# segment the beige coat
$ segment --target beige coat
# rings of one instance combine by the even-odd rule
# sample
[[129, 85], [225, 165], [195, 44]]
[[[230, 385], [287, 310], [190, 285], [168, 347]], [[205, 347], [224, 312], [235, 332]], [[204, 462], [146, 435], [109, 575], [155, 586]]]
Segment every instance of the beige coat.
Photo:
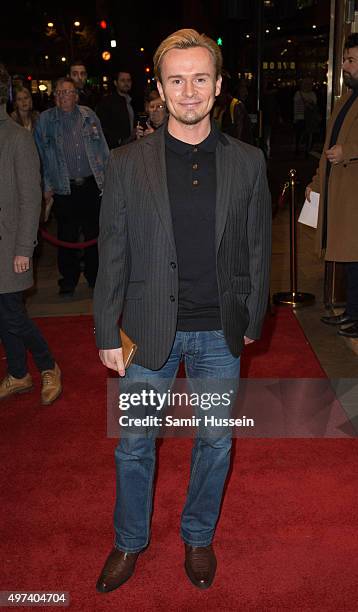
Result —
[[[343, 151], [343, 161], [331, 166], [328, 188], [328, 215], [326, 260], [339, 262], [358, 261], [358, 98], [350, 108], [341, 127], [336, 144], [342, 145]], [[312, 189], [320, 194], [320, 201], [317, 240], [318, 249], [321, 253], [323, 210], [326, 168], [326, 158], [323, 152], [329, 148], [329, 143], [334, 122], [340, 110], [351, 94], [347, 92], [336, 105], [327, 126], [326, 139], [318, 170], [310, 185]]]
[[24, 128], [15, 123], [5, 112], [5, 105], [0, 105], [0, 293], [10, 293], [24, 290], [32, 286], [33, 282], [32, 265], [27, 272], [15, 273], [13, 267], [13, 260], [16, 255], [32, 257], [33, 251], [37, 243], [37, 234], [41, 203], [40, 163], [36, 147], [32, 135]]

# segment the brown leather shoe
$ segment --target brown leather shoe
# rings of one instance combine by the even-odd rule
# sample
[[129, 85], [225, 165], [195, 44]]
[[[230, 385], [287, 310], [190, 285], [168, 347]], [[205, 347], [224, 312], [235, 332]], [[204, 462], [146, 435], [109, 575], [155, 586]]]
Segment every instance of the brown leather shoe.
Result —
[[127, 581], [131, 577], [134, 572], [137, 559], [141, 551], [134, 553], [127, 553], [115, 548], [113, 548], [106, 561], [96, 585], [97, 592], [106, 593], [115, 590]]
[[206, 589], [210, 587], [213, 582], [215, 575], [217, 563], [214, 551], [212, 545], [204, 547], [193, 547], [185, 543], [185, 568], [187, 575], [192, 583], [200, 589]]
[[41, 398], [41, 403], [44, 405], [50, 405], [58, 398], [62, 391], [61, 376], [61, 372], [56, 362], [54, 369], [46, 370], [41, 372], [42, 381]]
[[0, 400], [5, 399], [13, 394], [19, 393], [23, 393], [29, 391], [33, 388], [32, 377], [28, 372], [23, 378], [18, 379], [9, 374], [6, 375], [4, 379], [0, 382]]

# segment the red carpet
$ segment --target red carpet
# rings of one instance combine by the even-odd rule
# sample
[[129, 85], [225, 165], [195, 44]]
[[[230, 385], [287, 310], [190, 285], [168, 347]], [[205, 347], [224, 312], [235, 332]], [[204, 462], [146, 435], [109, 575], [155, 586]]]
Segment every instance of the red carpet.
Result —
[[[160, 445], [158, 478], [156, 491], [151, 546], [139, 559], [135, 576], [119, 590], [107, 595], [96, 594], [95, 582], [112, 542], [112, 512], [114, 496], [114, 440], [106, 439], [105, 382], [107, 373], [99, 364], [94, 344], [91, 317], [42, 318], [39, 322], [63, 370], [65, 386], [63, 397], [50, 408], [39, 406], [39, 375], [35, 373], [36, 390], [29, 394], [1, 402], [1, 555], [0, 590], [69, 591], [71, 599], [70, 610], [98, 611], [125, 610], [141, 611], [168, 610], [173, 611], [214, 610], [259, 612], [269, 610], [330, 611], [357, 610], [358, 542], [357, 522], [358, 490], [358, 456], [356, 442], [350, 439], [320, 440], [237, 440], [232, 471], [215, 540], [218, 563], [217, 579], [210, 590], [201, 593], [189, 583], [183, 572], [182, 544], [179, 538], [179, 521], [187, 487], [191, 441], [168, 439]], [[243, 359], [243, 375], [253, 377], [324, 377], [323, 373], [295, 318], [288, 310], [283, 309], [267, 320], [263, 342], [248, 348]], [[0, 375], [5, 372], [5, 362], [1, 360]]]

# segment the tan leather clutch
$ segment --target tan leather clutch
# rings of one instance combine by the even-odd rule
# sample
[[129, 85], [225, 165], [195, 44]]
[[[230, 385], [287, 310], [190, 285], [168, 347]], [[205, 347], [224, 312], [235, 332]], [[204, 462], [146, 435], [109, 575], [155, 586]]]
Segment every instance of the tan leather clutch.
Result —
[[121, 327], [119, 331], [120, 333], [120, 338], [122, 346], [124, 366], [126, 370], [130, 365], [138, 347], [127, 335]]

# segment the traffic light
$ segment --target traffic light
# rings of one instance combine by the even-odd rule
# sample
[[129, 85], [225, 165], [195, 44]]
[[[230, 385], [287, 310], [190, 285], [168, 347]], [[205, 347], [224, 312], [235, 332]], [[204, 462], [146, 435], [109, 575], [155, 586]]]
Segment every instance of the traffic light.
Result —
[[108, 26], [107, 27], [107, 23], [106, 20], [101, 20], [99, 24], [99, 25], [102, 30], [106, 30]]
[[223, 39], [220, 37], [218, 37], [217, 40], [217, 44], [218, 46], [222, 46], [223, 44]]

